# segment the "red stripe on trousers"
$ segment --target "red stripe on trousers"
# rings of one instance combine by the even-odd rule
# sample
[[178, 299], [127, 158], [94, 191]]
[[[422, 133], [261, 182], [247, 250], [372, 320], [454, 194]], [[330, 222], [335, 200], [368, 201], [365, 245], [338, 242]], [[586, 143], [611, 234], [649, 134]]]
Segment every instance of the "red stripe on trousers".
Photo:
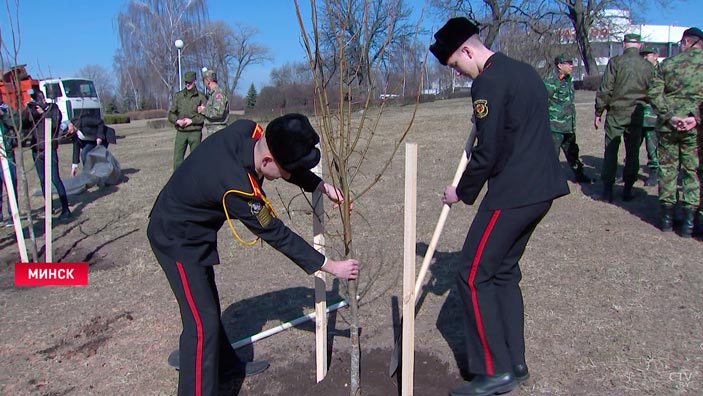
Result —
[[176, 262], [184, 289], [185, 294], [196, 324], [197, 340], [196, 353], [195, 384], [196, 396], [201, 396], [202, 392], [202, 361], [203, 339], [203, 328], [201, 319], [193, 298], [183, 266], [180, 262]]
[[472, 265], [468, 282], [472, 297], [473, 308], [475, 313], [478, 333], [484, 350], [484, 356], [486, 363], [486, 367], [487, 375], [494, 375], [494, 369], [490, 349], [487, 342], [479, 306], [477, 295], [477, 291], [474, 284], [474, 280], [479, 262], [488, 239], [497, 220], [501, 210], [494, 211], [479, 243]]

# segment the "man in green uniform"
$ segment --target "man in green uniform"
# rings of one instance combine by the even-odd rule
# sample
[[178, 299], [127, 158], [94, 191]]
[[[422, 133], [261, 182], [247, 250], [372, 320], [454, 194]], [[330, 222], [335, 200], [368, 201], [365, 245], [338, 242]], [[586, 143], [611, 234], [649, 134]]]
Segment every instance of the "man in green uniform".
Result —
[[654, 67], [639, 55], [641, 44], [640, 36], [636, 34], [626, 34], [623, 41], [624, 50], [623, 54], [610, 59], [602, 78], [601, 83], [596, 95], [594, 127], [598, 130], [603, 113], [607, 111], [605, 123], [605, 146], [601, 177], [603, 183], [602, 200], [609, 202], [613, 202], [613, 185], [615, 181], [618, 160], [617, 159], [620, 142], [624, 137], [625, 151], [625, 165], [623, 173], [624, 188], [623, 193], [623, 200], [628, 201], [634, 198], [632, 188], [637, 178], [639, 167], [639, 152], [642, 136], [642, 120], [648, 85], [654, 72]]
[[579, 148], [576, 142], [575, 129], [575, 118], [574, 89], [572, 81], [573, 61], [564, 54], [561, 54], [555, 58], [555, 67], [545, 81], [549, 102], [549, 114], [551, 131], [557, 154], [562, 150], [569, 165], [574, 173], [577, 183], [592, 183], [592, 179], [584, 174], [582, 163], [579, 158]]
[[[658, 183], [658, 172], [659, 164], [657, 154], [657, 136], [655, 128], [657, 117], [650, 104], [646, 104], [644, 108], [643, 125], [643, 133], [648, 159], [647, 167], [649, 170], [649, 176], [645, 183], [646, 186], [656, 186]], [[659, 69], [658, 56], [658, 50], [654, 47], [646, 46], [641, 48], [640, 54], [643, 58], [651, 63], [655, 67], [655, 71]]]
[[699, 221], [701, 216], [700, 200], [700, 155], [699, 151], [701, 128], [701, 106], [703, 99], [703, 32], [697, 28], [691, 28], [684, 31], [680, 45], [681, 53], [663, 61], [659, 70], [651, 82], [648, 92], [648, 98], [658, 117], [657, 130], [659, 134], [659, 144], [658, 151], [660, 163], [659, 192], [659, 200], [662, 206], [661, 231], [672, 231], [674, 206], [677, 200], [677, 181], [680, 171], [681, 185], [679, 198], [684, 210], [684, 217], [681, 232], [681, 237], [690, 237], [693, 231], [695, 210], [699, 210]]
[[203, 80], [208, 96], [207, 103], [203, 105], [198, 106], [198, 113], [202, 114], [205, 118], [206, 137], [218, 131], [226, 126], [229, 114], [229, 106], [228, 99], [224, 91], [219, 86], [217, 82], [217, 77], [215, 71], [208, 70], [203, 73]]
[[189, 147], [191, 154], [202, 140], [202, 130], [204, 122], [204, 117], [196, 111], [200, 105], [206, 101], [205, 96], [198, 91], [195, 83], [196, 79], [196, 75], [194, 71], [189, 71], [184, 74], [185, 88], [175, 93], [172, 100], [168, 116], [168, 120], [175, 125], [176, 131], [176, 135], [173, 160], [174, 164], [173, 171], [184, 161], [186, 150]]

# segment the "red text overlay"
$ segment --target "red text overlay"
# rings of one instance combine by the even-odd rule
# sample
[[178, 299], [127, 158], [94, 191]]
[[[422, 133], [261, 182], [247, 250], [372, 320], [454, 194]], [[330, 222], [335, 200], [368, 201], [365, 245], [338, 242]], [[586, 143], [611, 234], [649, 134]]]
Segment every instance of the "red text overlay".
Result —
[[83, 286], [88, 285], [88, 262], [80, 262], [76, 263], [15, 263], [15, 286]]

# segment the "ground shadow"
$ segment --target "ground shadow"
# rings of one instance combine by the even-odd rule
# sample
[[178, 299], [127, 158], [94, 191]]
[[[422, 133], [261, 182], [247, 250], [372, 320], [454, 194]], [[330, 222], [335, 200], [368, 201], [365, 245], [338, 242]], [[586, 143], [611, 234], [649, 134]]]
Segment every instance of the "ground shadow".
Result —
[[[428, 279], [422, 286], [416, 307], [416, 316], [421, 309], [424, 301], [429, 293], [440, 296], [448, 294], [440, 310], [436, 324], [438, 329], [452, 351], [460, 373], [464, 378], [468, 377], [467, 360], [464, 348], [464, 339], [463, 322], [459, 319], [463, 315], [462, 303], [455, 285], [456, 273], [459, 264], [461, 252], [447, 252], [435, 251], [432, 261], [428, 269]], [[393, 297], [392, 301], [393, 331], [397, 348], [400, 344], [400, 336], [402, 329], [397, 297]], [[429, 247], [426, 243], [421, 242], [416, 244], [416, 256], [424, 257]], [[402, 362], [399, 349], [392, 354], [397, 354], [398, 361]], [[400, 372], [400, 365], [395, 378]]]
[[[634, 199], [630, 201], [625, 201], [621, 198], [623, 194], [622, 173], [624, 166], [619, 163], [616, 173], [616, 183], [613, 190], [613, 201], [611, 204], [620, 207], [639, 218], [644, 222], [658, 228], [659, 220], [659, 203], [657, 193], [651, 194], [642, 187], [648, 176], [648, 171], [645, 166], [640, 166], [640, 170], [638, 173], [638, 178], [633, 187]], [[582, 157], [583, 162], [599, 171], [588, 174], [598, 180], [590, 186], [582, 186], [582, 190], [584, 194], [595, 200], [599, 200], [603, 188], [603, 184], [600, 180], [600, 171], [603, 159], [599, 157], [587, 156]]]

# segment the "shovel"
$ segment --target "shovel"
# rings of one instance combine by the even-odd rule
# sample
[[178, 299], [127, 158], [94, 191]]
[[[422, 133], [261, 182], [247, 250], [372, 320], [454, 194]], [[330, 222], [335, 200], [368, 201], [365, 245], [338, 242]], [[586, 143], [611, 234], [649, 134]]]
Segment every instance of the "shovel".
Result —
[[[421, 289], [430, 263], [432, 259], [437, 246], [438, 241], [449, 213], [450, 205], [444, 204], [429, 245], [423, 260], [414, 289], [415, 303], [417, 304]], [[476, 128], [473, 127], [467, 140], [466, 151], [463, 152], [452, 182], [452, 186], [456, 187], [468, 163], [471, 152], [476, 136]], [[402, 333], [400, 333], [396, 339], [389, 366], [389, 376], [392, 377], [397, 371], [400, 365], [402, 345]]]

